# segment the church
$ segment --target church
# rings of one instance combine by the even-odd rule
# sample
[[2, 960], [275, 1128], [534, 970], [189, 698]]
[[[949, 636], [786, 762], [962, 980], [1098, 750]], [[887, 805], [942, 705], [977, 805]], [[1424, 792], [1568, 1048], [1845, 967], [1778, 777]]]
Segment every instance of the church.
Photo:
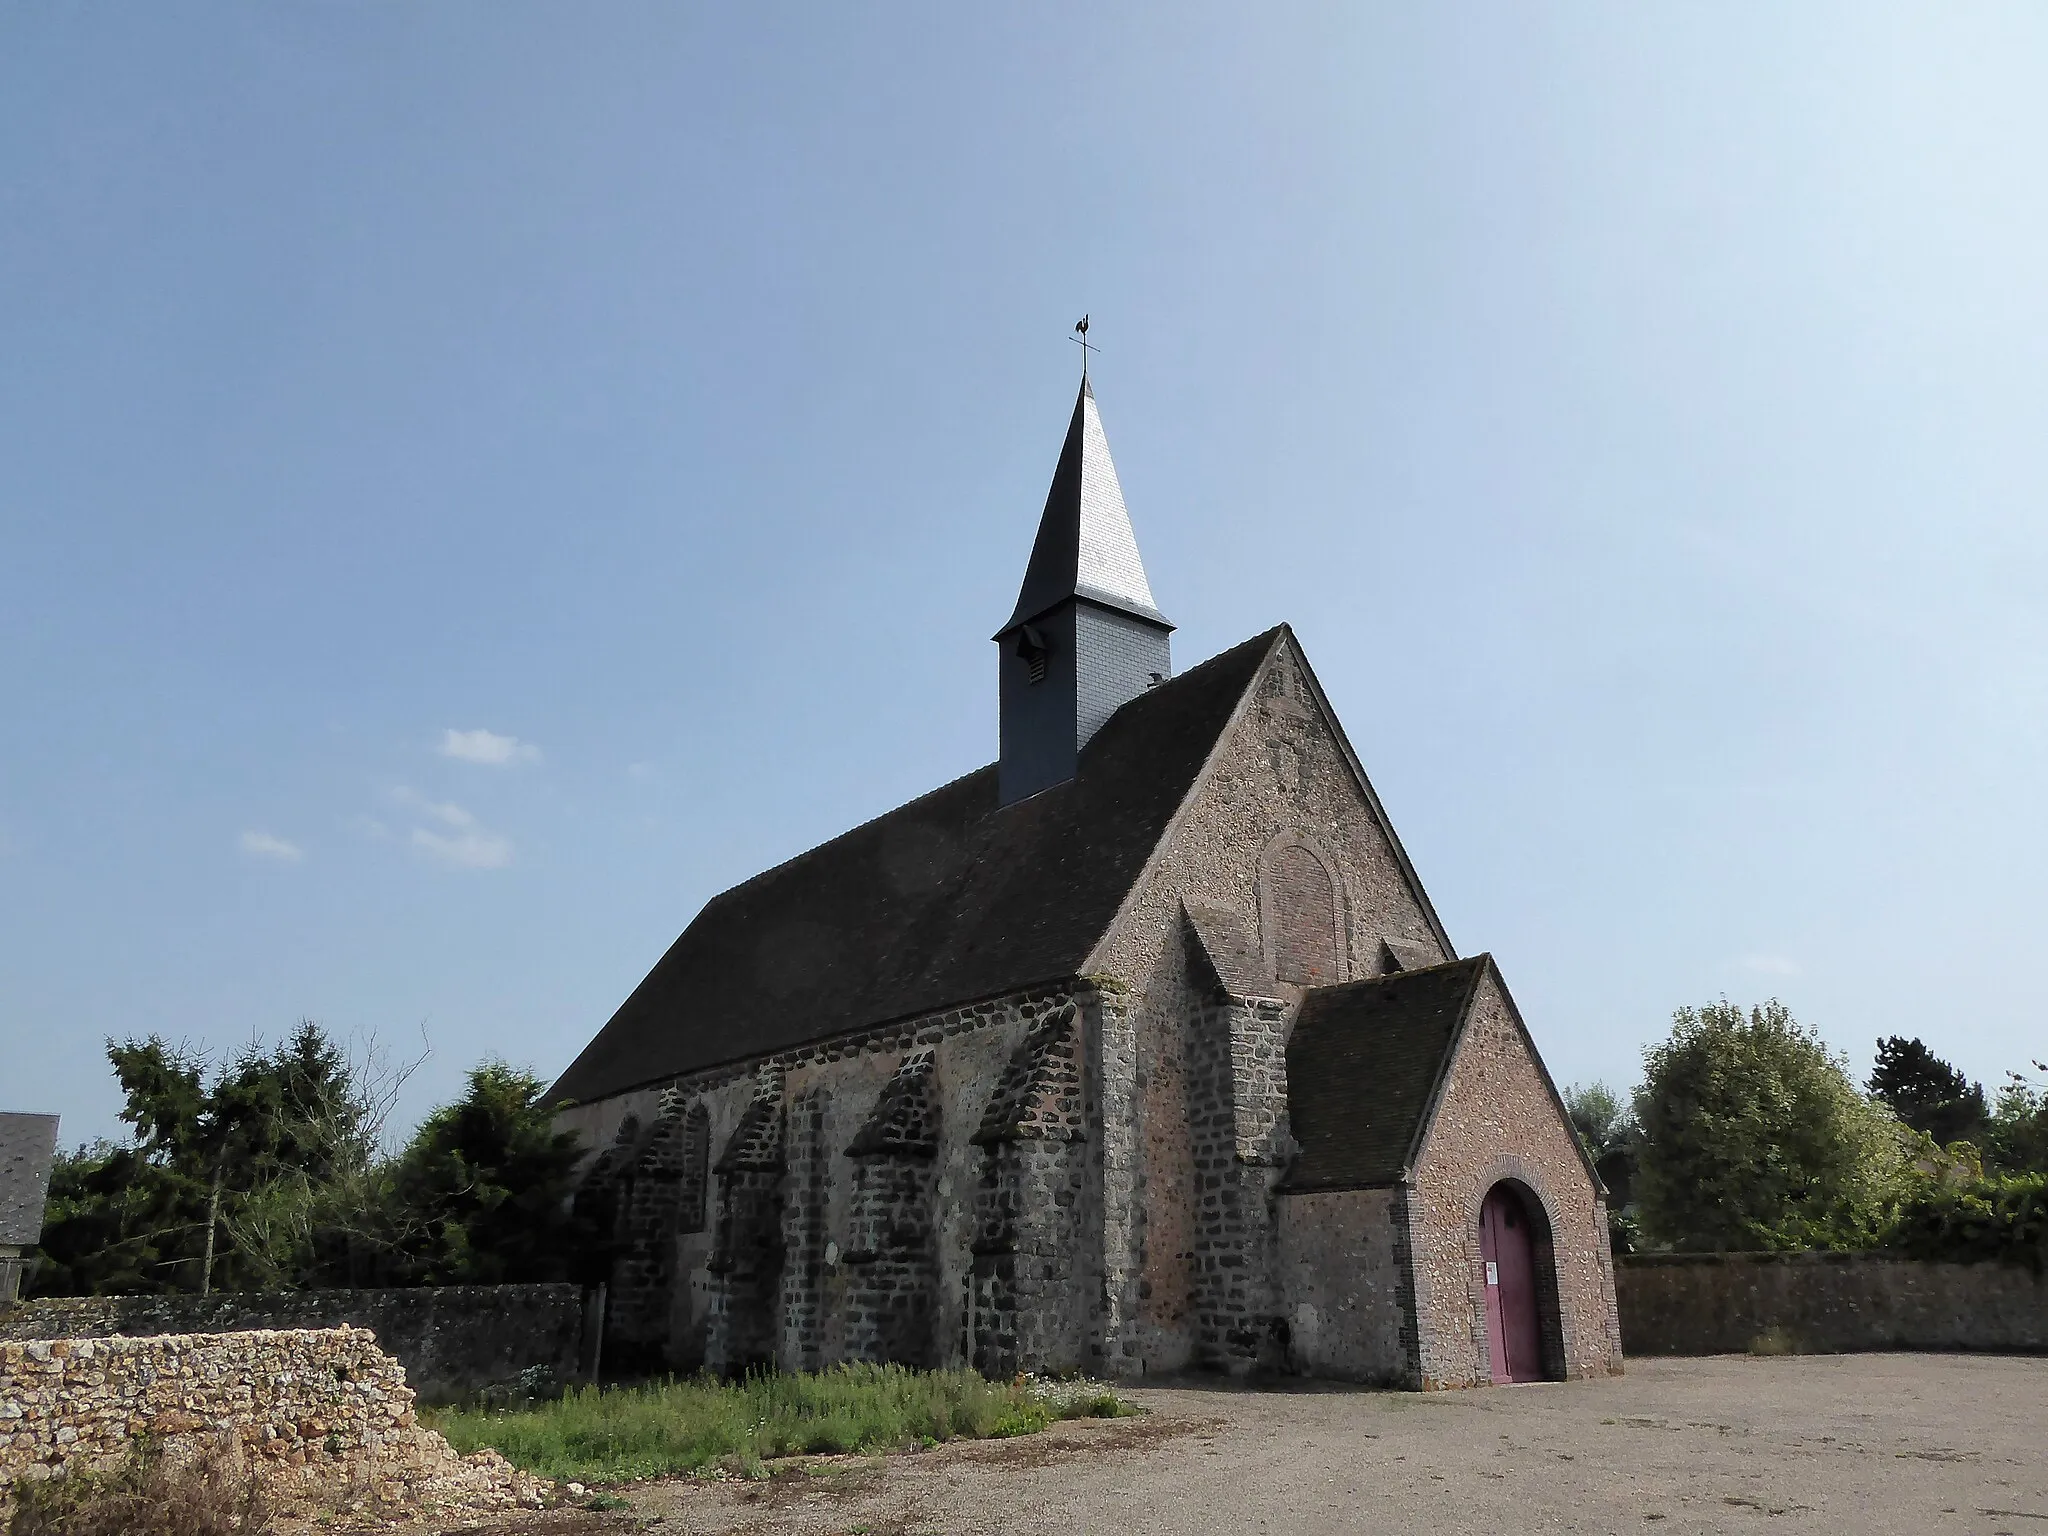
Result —
[[1457, 955], [1295, 635], [1284, 624], [1176, 674], [1090, 385], [1083, 379], [1014, 610], [996, 635], [999, 759], [735, 887], [708, 902], [554, 1086], [561, 1119], [589, 1148], [575, 1202], [608, 1238], [605, 1359], [652, 1369], [811, 1370], [848, 1359], [1128, 1378], [1187, 1370], [1270, 1371], [1432, 1390], [1615, 1373], [1623, 1368], [1603, 1189], [1492, 957]]

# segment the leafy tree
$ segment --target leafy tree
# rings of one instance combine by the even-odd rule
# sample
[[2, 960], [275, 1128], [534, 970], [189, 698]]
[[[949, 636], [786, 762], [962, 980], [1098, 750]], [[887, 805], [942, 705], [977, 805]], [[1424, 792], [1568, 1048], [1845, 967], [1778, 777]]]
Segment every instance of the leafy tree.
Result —
[[[1640, 1134], [1632, 1107], [1602, 1081], [1572, 1087], [1564, 1093], [1565, 1105], [1579, 1137], [1608, 1191], [1610, 1215], [1617, 1218], [1632, 1202]], [[1622, 1234], [1619, 1229], [1613, 1235], [1619, 1240]]]
[[[2008, 1073], [2008, 1082], [2000, 1089], [1984, 1130], [1986, 1162], [2009, 1174], [2048, 1173], [2048, 1087], [2019, 1073]], [[2033, 1062], [2036, 1072], [2048, 1073], [2048, 1064]]]
[[1636, 1191], [1644, 1231], [1653, 1241], [1688, 1250], [1863, 1246], [1874, 1240], [1908, 1186], [1921, 1145], [1886, 1109], [1858, 1093], [1839, 1058], [1775, 1000], [1747, 1011], [1725, 1001], [1676, 1011], [1669, 1039], [1645, 1052], [1645, 1080], [1635, 1097], [1642, 1138]]
[[277, 1225], [264, 1213], [367, 1174], [374, 1164], [382, 1109], [360, 1088], [361, 1073], [318, 1025], [305, 1021], [274, 1051], [251, 1044], [216, 1071], [204, 1057], [156, 1037], [108, 1043], [108, 1057], [125, 1096], [121, 1117], [133, 1130], [130, 1144], [99, 1143], [58, 1160], [34, 1286], [40, 1294], [121, 1293], [297, 1286], [317, 1280], [324, 1244], [312, 1235], [317, 1222], [300, 1221], [288, 1242], [258, 1240]]
[[463, 1098], [433, 1111], [397, 1157], [381, 1151], [382, 1128], [399, 1089], [416, 1065], [389, 1069], [374, 1047], [354, 1062], [317, 1025], [305, 1022], [274, 1050], [252, 1044], [219, 1066], [157, 1038], [108, 1043], [133, 1140], [81, 1148], [58, 1159], [34, 1287], [38, 1294], [123, 1293], [381, 1284], [490, 1283], [564, 1278], [590, 1244], [567, 1210], [577, 1139], [554, 1131], [539, 1079], [498, 1062], [471, 1071]]
[[1921, 1040], [1892, 1036], [1878, 1041], [1875, 1068], [1868, 1084], [1870, 1092], [1889, 1107], [1900, 1121], [1944, 1146], [1959, 1141], [1976, 1141], [1982, 1134], [1988, 1117], [1983, 1086], [1970, 1082], [1959, 1069], [1935, 1056]]
[[52, 1197], [42, 1236], [33, 1287], [38, 1293], [163, 1291], [198, 1289], [204, 1197], [203, 1159], [196, 1154], [207, 1106], [203, 1062], [155, 1037], [145, 1041], [108, 1042], [108, 1056], [125, 1095], [121, 1117], [133, 1131], [128, 1146], [102, 1142], [60, 1159], [53, 1168]]
[[392, 1195], [407, 1224], [395, 1263], [405, 1282], [417, 1284], [483, 1284], [567, 1279], [587, 1236], [568, 1208], [580, 1143], [573, 1133], [555, 1131], [542, 1080], [499, 1061], [471, 1069], [464, 1097], [429, 1114], [399, 1158], [391, 1180]]

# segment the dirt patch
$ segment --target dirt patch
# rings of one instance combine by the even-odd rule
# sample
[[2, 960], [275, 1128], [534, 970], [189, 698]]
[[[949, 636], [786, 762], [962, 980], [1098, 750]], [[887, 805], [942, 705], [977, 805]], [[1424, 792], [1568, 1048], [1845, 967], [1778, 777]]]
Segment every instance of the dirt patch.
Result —
[[437, 1536], [615, 1536], [621, 1532], [641, 1530], [643, 1522], [632, 1516], [619, 1513], [604, 1513], [575, 1509], [562, 1509], [532, 1512], [480, 1526], [436, 1528]]
[[1051, 1466], [1082, 1457], [1095, 1458], [1150, 1450], [1181, 1437], [1223, 1427], [1225, 1419], [1149, 1415], [1111, 1420], [1082, 1420], [1065, 1422], [1033, 1435], [997, 1440], [954, 1443], [922, 1454], [936, 1461], [950, 1460], [989, 1468], [1025, 1469]]
[[811, 1474], [750, 1484], [660, 1483], [615, 1489], [631, 1503], [630, 1517], [560, 1512], [491, 1518], [489, 1536], [609, 1536], [628, 1530], [696, 1536], [996, 1536], [1105, 1530], [1123, 1536], [1264, 1532], [1327, 1536], [1428, 1529], [1449, 1536], [1541, 1530], [1815, 1533], [1884, 1536], [2048, 1530], [2048, 1460], [2039, 1455], [2039, 1425], [2048, 1415], [2048, 1358], [1864, 1355], [1641, 1361], [1623, 1378], [1424, 1395], [1338, 1389], [1256, 1391], [1198, 1383], [1134, 1393], [1152, 1412], [1140, 1419], [1070, 1422], [1016, 1441], [964, 1442], [891, 1458], [819, 1458]]

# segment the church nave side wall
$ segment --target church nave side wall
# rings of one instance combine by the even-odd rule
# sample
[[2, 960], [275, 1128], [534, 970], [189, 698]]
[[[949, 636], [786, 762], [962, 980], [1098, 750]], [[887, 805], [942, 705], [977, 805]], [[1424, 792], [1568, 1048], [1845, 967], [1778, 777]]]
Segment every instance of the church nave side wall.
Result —
[[[1100, 1313], [1101, 1267], [1090, 1258], [1085, 1168], [1087, 1132], [1081, 1094], [1084, 1025], [1072, 987], [1045, 987], [695, 1076], [566, 1113], [562, 1123], [609, 1125], [613, 1141], [588, 1161], [578, 1204], [601, 1215], [619, 1255], [612, 1268], [606, 1353], [620, 1368], [734, 1369], [771, 1361], [785, 1369], [813, 1369], [847, 1359], [888, 1359], [923, 1365], [966, 1364], [993, 1339], [1032, 1368], [1083, 1367]], [[652, 1158], [650, 1148], [674, 1145], [685, 1123], [708, 1146], [709, 1176], [686, 1190], [686, 1160]], [[991, 1177], [1009, 1226], [989, 1229]], [[990, 1309], [1021, 1306], [1032, 1315], [1007, 1323]]]

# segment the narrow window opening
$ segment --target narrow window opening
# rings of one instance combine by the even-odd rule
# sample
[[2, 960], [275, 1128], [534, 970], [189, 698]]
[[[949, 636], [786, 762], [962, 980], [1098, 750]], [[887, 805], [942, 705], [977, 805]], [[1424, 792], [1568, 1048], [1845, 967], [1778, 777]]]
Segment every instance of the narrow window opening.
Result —
[[1049, 648], [1043, 635], [1033, 626], [1028, 624], [1021, 627], [1018, 636], [1016, 654], [1026, 662], [1029, 683], [1034, 685], [1042, 682], [1046, 675]]

